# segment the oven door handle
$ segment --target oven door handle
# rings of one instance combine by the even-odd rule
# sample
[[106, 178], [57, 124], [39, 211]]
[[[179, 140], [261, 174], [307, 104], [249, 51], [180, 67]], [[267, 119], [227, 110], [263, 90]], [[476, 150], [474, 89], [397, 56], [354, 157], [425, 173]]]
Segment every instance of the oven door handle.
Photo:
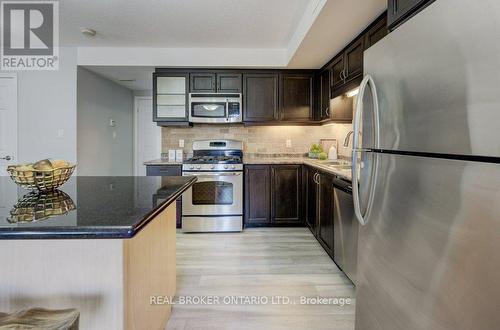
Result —
[[220, 177], [229, 176], [239, 176], [243, 174], [240, 172], [232, 172], [207, 174], [205, 173], [194, 173], [186, 172], [182, 174], [184, 175], [182, 176], [205, 176], [209, 177], [214, 176]]

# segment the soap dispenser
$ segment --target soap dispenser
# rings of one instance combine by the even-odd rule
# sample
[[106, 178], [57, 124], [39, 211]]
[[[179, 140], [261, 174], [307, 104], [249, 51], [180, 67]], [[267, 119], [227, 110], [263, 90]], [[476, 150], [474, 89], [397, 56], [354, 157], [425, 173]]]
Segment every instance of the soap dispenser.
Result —
[[332, 145], [329, 149], [328, 154], [328, 159], [331, 160], [337, 160], [338, 156], [337, 153], [337, 149], [335, 145], [333, 143]]

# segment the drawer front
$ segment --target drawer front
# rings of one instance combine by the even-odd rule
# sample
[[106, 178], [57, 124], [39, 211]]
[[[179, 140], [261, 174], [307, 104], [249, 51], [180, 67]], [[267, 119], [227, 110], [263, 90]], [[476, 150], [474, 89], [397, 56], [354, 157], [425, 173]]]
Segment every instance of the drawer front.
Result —
[[181, 176], [182, 174], [182, 165], [149, 165], [147, 166], [146, 167], [146, 175], [149, 176]]

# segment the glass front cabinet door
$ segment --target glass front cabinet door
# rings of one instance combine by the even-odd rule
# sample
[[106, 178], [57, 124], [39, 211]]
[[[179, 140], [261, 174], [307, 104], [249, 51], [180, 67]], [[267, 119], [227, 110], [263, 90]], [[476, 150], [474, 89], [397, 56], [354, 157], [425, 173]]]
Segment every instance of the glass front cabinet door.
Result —
[[153, 88], [154, 92], [153, 99], [153, 120], [157, 122], [187, 122], [188, 120], [187, 106], [188, 100], [188, 91], [189, 75], [184, 73], [163, 75], [156, 73], [153, 76]]

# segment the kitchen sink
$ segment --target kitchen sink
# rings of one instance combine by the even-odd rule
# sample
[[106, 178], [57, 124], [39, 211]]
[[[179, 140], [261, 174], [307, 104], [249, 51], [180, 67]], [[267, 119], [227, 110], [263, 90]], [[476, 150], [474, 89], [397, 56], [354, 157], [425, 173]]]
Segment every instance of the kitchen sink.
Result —
[[331, 169], [342, 170], [350, 170], [351, 168], [351, 166], [349, 165], [328, 165], [326, 166], [333, 168]]
[[342, 160], [334, 160], [330, 161], [326, 161], [322, 163], [326, 165], [329, 166], [349, 166], [350, 168], [350, 162]]
[[335, 160], [337, 161], [327, 161], [322, 164], [333, 169], [340, 170], [346, 170], [351, 169], [351, 163], [347, 161], [339, 160]]

